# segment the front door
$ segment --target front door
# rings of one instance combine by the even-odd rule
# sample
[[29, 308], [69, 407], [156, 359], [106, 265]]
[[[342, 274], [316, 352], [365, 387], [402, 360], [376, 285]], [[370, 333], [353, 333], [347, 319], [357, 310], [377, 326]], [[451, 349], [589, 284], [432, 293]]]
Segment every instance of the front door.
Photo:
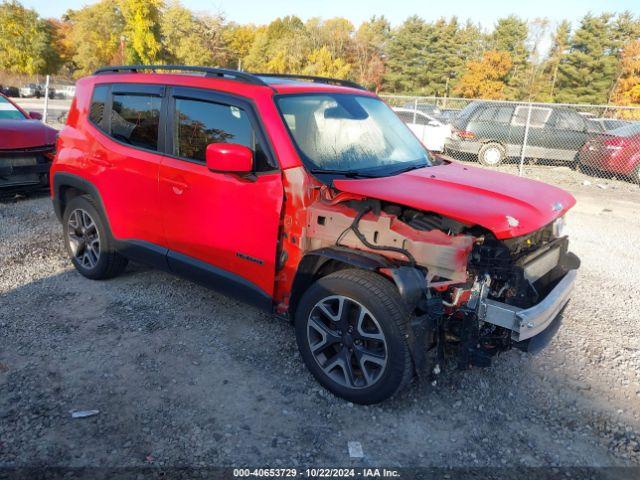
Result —
[[[252, 106], [247, 102], [229, 95], [188, 88], [174, 88], [169, 93], [167, 135], [169, 155], [162, 160], [159, 177], [160, 203], [163, 214], [163, 228], [169, 250], [169, 265], [175, 272], [197, 277], [206, 283], [217, 281], [219, 287], [228, 287], [233, 292], [270, 298], [273, 292], [276, 264], [276, 257], [283, 193], [281, 176]], [[221, 142], [243, 144], [254, 152], [254, 175], [244, 176], [209, 171], [205, 164], [205, 151], [208, 144]]]

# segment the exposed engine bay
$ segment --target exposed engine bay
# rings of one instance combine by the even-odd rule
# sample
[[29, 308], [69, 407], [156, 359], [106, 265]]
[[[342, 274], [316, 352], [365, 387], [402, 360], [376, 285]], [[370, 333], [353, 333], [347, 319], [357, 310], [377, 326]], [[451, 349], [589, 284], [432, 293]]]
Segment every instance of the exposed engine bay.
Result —
[[[446, 358], [454, 358], [459, 368], [490, 365], [492, 356], [515, 346], [524, 349], [530, 348], [527, 335], [520, 332], [519, 318], [547, 297], [569, 270], [578, 268], [579, 260], [567, 251], [568, 241], [560, 230], [562, 218], [530, 234], [499, 241], [489, 230], [473, 225], [467, 225], [431, 212], [424, 212], [377, 200], [358, 198], [344, 194], [328, 195], [325, 189], [323, 198], [308, 207], [306, 231], [307, 251], [330, 247], [342, 247], [380, 254], [391, 259], [399, 266], [417, 269], [424, 279], [424, 293], [413, 307], [411, 343], [417, 372], [427, 363], [423, 351], [435, 352], [435, 363], [431, 362], [431, 369], [439, 370]], [[533, 333], [538, 326], [529, 321]]]

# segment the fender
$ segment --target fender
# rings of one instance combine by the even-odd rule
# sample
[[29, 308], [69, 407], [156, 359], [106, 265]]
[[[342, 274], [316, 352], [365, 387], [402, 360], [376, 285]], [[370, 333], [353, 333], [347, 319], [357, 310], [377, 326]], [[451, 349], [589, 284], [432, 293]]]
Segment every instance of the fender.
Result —
[[291, 295], [291, 301], [289, 309], [291, 316], [295, 315], [298, 300], [304, 292], [313, 282], [317, 274], [330, 262], [336, 262], [353, 267], [371, 271], [382, 271], [389, 276], [396, 286], [402, 298], [412, 310], [421, 298], [426, 298], [426, 280], [421, 271], [416, 268], [405, 266], [400, 266], [395, 262], [381, 255], [342, 247], [332, 247], [330, 248], [323, 248], [306, 253], [299, 265], [293, 284]]
[[55, 172], [53, 179], [52, 201], [55, 213], [60, 222], [62, 221], [63, 207], [64, 200], [61, 196], [60, 191], [61, 187], [72, 187], [85, 192], [89, 193], [98, 204], [104, 217], [108, 224], [108, 217], [105, 215], [106, 211], [101, 196], [97, 188], [91, 182], [80, 176], [64, 172]]

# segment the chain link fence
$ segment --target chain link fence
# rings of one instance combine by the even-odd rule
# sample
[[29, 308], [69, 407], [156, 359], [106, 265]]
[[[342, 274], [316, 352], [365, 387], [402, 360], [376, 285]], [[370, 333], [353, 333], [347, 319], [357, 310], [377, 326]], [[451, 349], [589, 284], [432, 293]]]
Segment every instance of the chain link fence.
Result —
[[383, 99], [389, 104], [430, 150], [440, 152], [453, 159], [538, 179], [561, 186], [577, 183], [605, 188], [636, 190], [640, 189], [640, 107], [497, 101], [453, 98], [382, 95]]
[[[569, 104], [483, 100], [457, 98], [380, 95], [422, 141], [429, 150], [442, 153], [454, 160], [472, 163], [479, 166], [537, 179], [563, 187], [580, 185], [631, 191], [640, 191], [640, 107], [625, 107], [609, 105]], [[47, 122], [58, 129], [63, 127], [71, 100], [67, 98], [32, 98], [16, 98], [25, 109], [43, 113]]]

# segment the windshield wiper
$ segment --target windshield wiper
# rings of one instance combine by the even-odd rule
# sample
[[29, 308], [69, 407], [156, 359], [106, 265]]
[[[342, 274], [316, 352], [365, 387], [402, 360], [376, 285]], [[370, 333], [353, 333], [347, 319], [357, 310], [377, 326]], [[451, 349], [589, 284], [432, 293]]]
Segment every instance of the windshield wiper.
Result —
[[376, 178], [379, 176], [365, 173], [355, 170], [350, 170], [328, 169], [309, 169], [310, 173], [315, 174], [324, 174], [343, 175], [348, 178]]
[[391, 175], [394, 175], [399, 174], [418, 169], [424, 168], [428, 166], [428, 164], [422, 164], [418, 165], [413, 165], [391, 172]]

